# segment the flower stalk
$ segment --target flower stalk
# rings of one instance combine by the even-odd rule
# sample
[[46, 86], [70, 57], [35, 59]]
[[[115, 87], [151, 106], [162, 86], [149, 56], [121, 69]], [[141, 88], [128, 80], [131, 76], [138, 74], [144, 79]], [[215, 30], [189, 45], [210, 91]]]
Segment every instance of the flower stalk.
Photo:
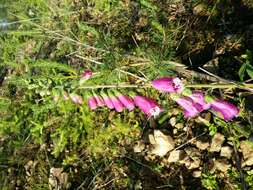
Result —
[[[250, 83], [244, 84], [226, 84], [220, 83], [218, 84], [189, 84], [184, 86], [187, 88], [199, 88], [197, 89], [206, 88], [217, 88], [221, 89], [232, 88], [239, 88], [253, 91], [253, 84], [248, 84]], [[99, 85], [80, 86], [78, 89], [96, 89], [113, 88], [152, 88], [152, 85], [148, 83], [146, 84], [139, 85], [131, 84], [127, 84], [123, 83], [125, 84], [117, 84]]]

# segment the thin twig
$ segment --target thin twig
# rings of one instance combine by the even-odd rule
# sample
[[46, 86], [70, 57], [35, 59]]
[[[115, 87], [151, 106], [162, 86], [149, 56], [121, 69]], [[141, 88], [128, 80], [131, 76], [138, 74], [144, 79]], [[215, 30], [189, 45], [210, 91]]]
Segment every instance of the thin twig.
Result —
[[181, 145], [180, 145], [172, 150], [170, 151], [177, 150], [178, 150], [191, 142], [200, 137], [206, 134], [206, 132], [204, 132], [199, 135], [189, 140], [185, 143]]
[[108, 185], [117, 179], [119, 178], [115, 178], [102, 185], [94, 188], [93, 190], [100, 189]]
[[77, 57], [81, 59], [95, 63], [99, 65], [105, 64], [104, 63], [97, 61], [96, 60], [85, 57], [84, 57], [80, 55], [74, 55]]
[[81, 42], [73, 39], [67, 36], [65, 36], [55, 31], [50, 30], [44, 27], [39, 25], [39, 24], [34, 23], [30, 23], [32, 24], [37, 27], [37, 28], [50, 34], [54, 34], [54, 35], [59, 37], [63, 40], [64, 40], [75, 43], [79, 45], [81, 45], [86, 48], [92, 49], [98, 51], [109, 53], [109, 51], [99, 48], [97, 48], [95, 47]]
[[149, 81], [148, 80], [142, 77], [140, 77], [134, 74], [127, 71], [126, 71], [119, 69], [115, 69], [118, 71], [125, 74], [132, 76], [145, 82]]
[[126, 158], [137, 163], [138, 164], [148, 169], [154, 173], [157, 174], [157, 172], [153, 170], [150, 166], [147, 165], [142, 163], [139, 161], [127, 156], [123, 156]]
[[157, 186], [156, 189], [163, 189], [167, 187], [173, 188], [172, 187], [174, 186], [170, 184], [165, 184], [167, 185]]
[[233, 81], [229, 81], [218, 76], [208, 71], [201, 67], [199, 67], [197, 68], [211, 76], [216, 78], [222, 82], [229, 83], [233, 83]]

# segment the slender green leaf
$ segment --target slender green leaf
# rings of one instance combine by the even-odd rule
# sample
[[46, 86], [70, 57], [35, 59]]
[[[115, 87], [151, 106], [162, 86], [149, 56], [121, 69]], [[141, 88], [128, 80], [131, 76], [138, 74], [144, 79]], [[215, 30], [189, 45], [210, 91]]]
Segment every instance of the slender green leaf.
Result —
[[253, 68], [247, 68], [247, 70], [246, 70], [248, 75], [249, 75], [252, 80], [253, 78]]
[[244, 76], [246, 69], [247, 65], [248, 64], [244, 63], [239, 70], [238, 75], [239, 73], [240, 80], [243, 81]]

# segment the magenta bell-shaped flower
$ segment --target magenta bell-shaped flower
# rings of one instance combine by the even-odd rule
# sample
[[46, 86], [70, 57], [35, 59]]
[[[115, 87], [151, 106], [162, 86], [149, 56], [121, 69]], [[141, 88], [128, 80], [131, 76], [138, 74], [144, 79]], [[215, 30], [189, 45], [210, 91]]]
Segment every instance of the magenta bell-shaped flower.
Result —
[[122, 112], [124, 108], [124, 106], [118, 98], [114, 96], [114, 94], [110, 92], [108, 92], [110, 100], [112, 101], [114, 107], [117, 112]]
[[93, 74], [91, 70], [87, 70], [83, 71], [83, 73], [81, 75], [81, 79], [87, 80], [91, 78]]
[[162, 77], [164, 78], [160, 78], [152, 81], [151, 83], [154, 88], [158, 90], [163, 92], [176, 93], [180, 93], [182, 92], [184, 87], [183, 88], [183, 84], [182, 82], [179, 78], [175, 77], [177, 78], [169, 77]]
[[186, 118], [193, 117], [194, 117], [200, 113], [195, 105], [191, 99], [192, 98], [186, 97], [182, 97], [177, 100], [176, 101], [182, 108], [183, 106], [184, 111], [184, 115]]
[[84, 73], [82, 73], [80, 78], [79, 85], [83, 85], [87, 80], [91, 78], [93, 74], [92, 71], [88, 70], [84, 71], [82, 72]]
[[88, 105], [92, 111], [93, 110], [96, 109], [98, 107], [96, 99], [94, 96], [92, 96], [88, 98]]
[[136, 104], [141, 110], [141, 111], [145, 113], [148, 117], [149, 118], [153, 116], [154, 117], [158, 116], [163, 110], [155, 101], [149, 98], [141, 96], [135, 96], [134, 99], [135, 106]]
[[228, 121], [231, 120], [238, 115], [240, 110], [234, 105], [228, 102], [221, 100], [214, 100], [210, 102], [211, 104], [211, 109], [212, 109], [217, 112], [220, 113], [224, 120]]
[[195, 106], [199, 112], [203, 111], [204, 110], [208, 110], [211, 106], [211, 104], [206, 102], [204, 93], [200, 91], [193, 91], [191, 95], [187, 96], [191, 98], [194, 103]]
[[101, 95], [103, 99], [106, 106], [110, 109], [114, 109], [114, 107], [113, 103], [111, 99], [108, 95], [103, 92], [102, 91]]
[[70, 99], [71, 99], [73, 103], [78, 104], [83, 104], [83, 100], [81, 96], [74, 94], [70, 94]]
[[94, 98], [96, 99], [97, 105], [99, 107], [103, 107], [105, 105], [104, 101], [102, 97], [96, 94], [94, 94]]
[[185, 118], [193, 117], [199, 114], [200, 113], [192, 99], [189, 97], [184, 96], [182, 97], [177, 96], [179, 95], [173, 94], [172, 93], [171, 98], [174, 100], [184, 109], [184, 114]]
[[119, 95], [118, 98], [125, 107], [130, 111], [134, 110], [135, 106], [134, 101], [129, 97], [125, 95]]
[[124, 95], [117, 91], [114, 91], [115, 96], [119, 99], [122, 104], [130, 111], [132, 111], [135, 107], [134, 101], [128, 96]]
[[124, 108], [124, 106], [117, 97], [113, 96], [111, 97], [110, 97], [114, 107], [117, 112], [122, 112]]

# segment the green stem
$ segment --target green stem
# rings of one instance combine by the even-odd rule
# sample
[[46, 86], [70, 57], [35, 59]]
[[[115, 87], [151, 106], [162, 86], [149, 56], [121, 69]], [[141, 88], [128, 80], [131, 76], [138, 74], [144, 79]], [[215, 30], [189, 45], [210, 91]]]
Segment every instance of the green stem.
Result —
[[81, 86], [77, 89], [97, 89], [112, 88], [149, 88], [152, 86], [148, 84], [141, 85], [127, 84], [112, 84], [110, 85], [101, 85], [85, 86]]
[[[229, 88], [239, 88], [251, 90], [253, 91], [253, 84], [244, 84], [240, 85], [236, 84], [187, 84], [189, 85], [185, 85], [185, 87], [190, 88], [218, 88], [222, 89]], [[145, 84], [140, 85], [130, 84], [116, 84], [102, 85], [84, 86], [79, 87], [79, 89], [95, 89], [112, 88], [150, 88], [152, 87], [151, 84], [147, 83]]]
[[248, 89], [252, 88], [251, 90], [253, 90], [253, 85], [253, 84], [188, 84], [190, 85], [186, 85], [186, 87], [191, 88], [240, 88], [245, 89], [250, 88]]

